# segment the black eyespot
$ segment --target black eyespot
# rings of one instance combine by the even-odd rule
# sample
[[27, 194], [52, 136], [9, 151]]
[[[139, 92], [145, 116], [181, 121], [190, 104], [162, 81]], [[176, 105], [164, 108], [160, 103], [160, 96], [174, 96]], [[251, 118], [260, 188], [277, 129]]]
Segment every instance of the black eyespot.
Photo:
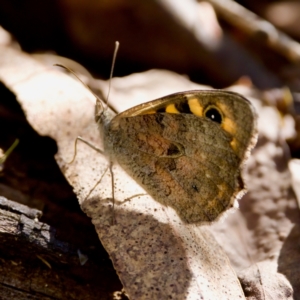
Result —
[[218, 110], [216, 108], [212, 107], [213, 108], [209, 108], [205, 113], [205, 117], [206, 117], [215, 122], [221, 124], [222, 122], [222, 116]]

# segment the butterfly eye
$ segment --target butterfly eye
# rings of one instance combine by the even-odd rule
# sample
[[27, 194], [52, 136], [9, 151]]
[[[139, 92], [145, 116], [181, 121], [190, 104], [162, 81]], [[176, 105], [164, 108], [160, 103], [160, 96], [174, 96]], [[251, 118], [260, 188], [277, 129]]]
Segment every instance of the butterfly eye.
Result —
[[205, 113], [205, 117], [206, 117], [215, 122], [221, 124], [222, 122], [222, 116], [220, 112], [214, 107], [210, 107], [212, 108], [208, 108]]

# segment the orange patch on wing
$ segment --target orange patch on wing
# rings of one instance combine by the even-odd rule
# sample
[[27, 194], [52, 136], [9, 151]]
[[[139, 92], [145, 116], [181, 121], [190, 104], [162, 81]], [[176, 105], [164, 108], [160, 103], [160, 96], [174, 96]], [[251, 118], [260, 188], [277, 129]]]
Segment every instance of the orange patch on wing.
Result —
[[221, 110], [223, 114], [223, 118], [222, 125], [221, 125], [223, 129], [232, 135], [235, 135], [237, 131], [237, 129], [235, 121], [230, 118], [231, 114], [230, 111], [227, 106], [221, 103], [217, 105]]
[[221, 125], [223, 129], [232, 135], [235, 135], [237, 131], [236, 124], [235, 122], [230, 119], [226, 117], [225, 117], [222, 122], [222, 125]]
[[223, 116], [223, 120], [221, 126], [222, 128], [232, 136], [232, 141], [231, 139], [230, 145], [233, 151], [237, 154], [239, 153], [239, 149], [240, 145], [238, 141], [235, 137], [238, 130], [236, 122], [231, 118], [229, 117], [233, 115], [230, 112], [230, 111], [227, 106], [221, 103], [217, 106], [222, 110]]
[[179, 114], [180, 113], [175, 106], [175, 104], [169, 104], [166, 108], [166, 112], [169, 113], [175, 113]]
[[188, 104], [191, 112], [195, 115], [201, 117], [203, 116], [203, 108], [200, 104], [197, 98], [192, 98], [192, 96], [189, 100], [188, 98]]

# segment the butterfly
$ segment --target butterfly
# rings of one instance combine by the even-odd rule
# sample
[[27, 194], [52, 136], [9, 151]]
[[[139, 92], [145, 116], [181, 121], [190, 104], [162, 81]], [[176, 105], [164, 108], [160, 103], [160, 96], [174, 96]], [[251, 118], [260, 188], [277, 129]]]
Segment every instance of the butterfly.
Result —
[[241, 174], [242, 167], [251, 150], [255, 145], [257, 137], [256, 120], [256, 113], [250, 101], [237, 93], [220, 90], [192, 90], [169, 95], [131, 108], [111, 118], [99, 98], [96, 102], [95, 119], [99, 127], [104, 144], [104, 152], [111, 162], [117, 161], [125, 171], [157, 201], [162, 204], [173, 208], [185, 223], [199, 224], [216, 220], [224, 211], [233, 206], [235, 199], [240, 198], [246, 191]]

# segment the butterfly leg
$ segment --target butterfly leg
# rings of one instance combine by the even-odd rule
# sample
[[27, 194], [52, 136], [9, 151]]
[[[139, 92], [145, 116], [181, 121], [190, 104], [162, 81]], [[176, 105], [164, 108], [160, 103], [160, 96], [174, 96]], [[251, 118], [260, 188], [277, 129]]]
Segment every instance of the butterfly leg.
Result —
[[77, 145], [78, 141], [80, 141], [84, 143], [96, 151], [104, 155], [104, 152], [100, 149], [92, 144], [86, 140], [79, 136], [78, 136], [75, 141], [74, 146], [74, 155], [71, 161], [67, 163], [69, 164], [73, 163], [76, 157], [77, 153]]
[[[96, 183], [85, 198], [84, 201], [88, 198], [97, 186], [99, 185], [107, 171], [109, 169], [111, 176], [112, 195], [112, 204], [113, 202], [112, 210], [113, 214], [112, 219], [113, 219], [112, 224], [113, 226], [116, 222], [115, 217], [115, 208], [114, 210], [115, 204], [115, 200], [114, 183], [114, 174], [112, 169], [113, 165], [113, 163], [114, 162], [110, 161], [109, 166], [106, 168], [101, 177]], [[94, 147], [92, 148], [95, 149], [97, 151], [96, 149], [98, 148]]]
[[[100, 178], [92, 188], [87, 195], [84, 200], [85, 201], [91, 194], [100, 183], [102, 180], [108, 169], [110, 170], [111, 178], [112, 191], [113, 207], [112, 206], [113, 212], [113, 224], [115, 224], [115, 213], [114, 208], [115, 204], [114, 189], [114, 176], [112, 168], [113, 167], [113, 163], [114, 162], [110, 161], [109, 165], [105, 170]], [[86, 140], [79, 136], [78, 136], [75, 141], [74, 150], [74, 155], [72, 159], [69, 163], [69, 164], [73, 162], [75, 160], [77, 152], [77, 145], [78, 141], [80, 141], [84, 143], [99, 153], [103, 155], [104, 155], [104, 151], [103, 151]]]
[[87, 199], [95, 189], [100, 183], [101, 182], [109, 167], [107, 167], [100, 178], [92, 188], [84, 199], [84, 201], [87, 200]]

